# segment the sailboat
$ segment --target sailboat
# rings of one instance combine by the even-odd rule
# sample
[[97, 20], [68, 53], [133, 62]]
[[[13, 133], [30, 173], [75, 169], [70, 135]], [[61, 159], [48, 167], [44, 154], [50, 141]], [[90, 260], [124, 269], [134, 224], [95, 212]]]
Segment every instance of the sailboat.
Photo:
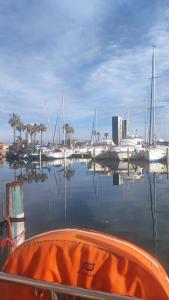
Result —
[[[97, 129], [97, 107], [95, 110], [95, 114], [94, 118], [92, 131], [91, 138], [91, 145], [88, 149], [88, 152], [92, 158], [98, 160], [103, 159], [107, 159], [112, 158], [113, 149], [115, 146], [114, 142], [112, 140], [108, 139], [99, 140], [99, 137]], [[97, 137], [95, 136], [98, 135], [98, 141], [97, 139], [94, 143], [93, 139], [93, 136]]]
[[139, 151], [136, 158], [138, 159], [142, 159], [146, 161], [152, 162], [155, 161], [164, 160], [166, 157], [167, 152], [167, 148], [165, 146], [161, 146], [156, 144], [155, 125], [155, 77], [155, 47], [153, 46], [152, 65], [151, 87], [151, 95], [150, 112], [149, 131], [149, 143], [147, 147]]
[[[63, 145], [58, 147], [53, 147], [50, 149], [48, 149], [44, 154], [43, 152], [43, 157], [46, 159], [52, 160], [53, 159], [60, 159], [69, 158], [74, 154], [73, 149], [67, 147], [66, 142], [66, 131], [64, 121], [64, 116], [63, 118]], [[62, 90], [61, 94], [62, 102], [62, 114], [64, 115], [64, 95]], [[56, 124], [58, 119], [58, 114], [57, 117]], [[54, 137], [53, 140], [54, 142]], [[56, 128], [56, 125], [55, 126]]]

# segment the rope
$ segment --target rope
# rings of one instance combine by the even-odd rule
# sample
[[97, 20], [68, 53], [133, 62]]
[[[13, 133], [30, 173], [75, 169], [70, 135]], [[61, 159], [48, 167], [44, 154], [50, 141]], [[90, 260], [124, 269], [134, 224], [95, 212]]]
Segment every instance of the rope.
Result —
[[14, 240], [12, 229], [12, 225], [9, 217], [10, 216], [6, 217], [4, 221], [8, 224], [9, 236], [8, 236], [3, 239], [2, 240], [0, 244], [0, 246], [3, 250], [6, 246], [8, 242], [12, 248], [16, 248], [16, 246], [17, 246], [15, 241]]

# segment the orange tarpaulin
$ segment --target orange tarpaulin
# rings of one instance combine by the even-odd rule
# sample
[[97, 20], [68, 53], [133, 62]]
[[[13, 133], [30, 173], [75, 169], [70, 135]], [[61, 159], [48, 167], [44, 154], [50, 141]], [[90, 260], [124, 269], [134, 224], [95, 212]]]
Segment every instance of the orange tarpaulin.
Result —
[[[169, 283], [167, 275], [159, 263], [147, 253], [140, 248], [128, 242], [111, 236], [89, 231], [74, 229], [62, 229], [37, 236], [26, 241], [14, 251], [8, 259], [4, 267], [3, 271], [11, 274], [26, 276], [35, 279], [43, 280], [96, 290], [115, 293], [119, 295], [134, 296], [142, 299], [153, 300], [165, 300], [169, 299]], [[0, 295], [3, 295], [3, 300], [13, 300], [24, 299], [28, 300], [41, 299], [50, 299], [47, 293], [36, 295], [34, 288], [24, 287], [17, 284], [4, 283], [0, 282]]]

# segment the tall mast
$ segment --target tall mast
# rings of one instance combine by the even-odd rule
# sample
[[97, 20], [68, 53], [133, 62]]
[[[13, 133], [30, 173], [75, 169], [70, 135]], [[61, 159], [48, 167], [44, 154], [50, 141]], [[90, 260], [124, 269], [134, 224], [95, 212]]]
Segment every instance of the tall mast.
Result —
[[66, 135], [65, 130], [65, 126], [64, 121], [65, 123], [64, 118], [64, 95], [62, 90], [61, 94], [62, 102], [62, 111], [63, 125], [63, 142], [65, 147], [65, 133]]
[[152, 76], [152, 83], [153, 87], [152, 85], [153, 93], [153, 116], [152, 131], [152, 141], [154, 146], [155, 144], [155, 137], [156, 139], [155, 132], [155, 46], [153, 46], [153, 61]]
[[152, 64], [152, 68], [151, 85], [151, 95], [150, 112], [150, 119], [149, 136], [149, 144], [151, 144], [155, 145], [155, 46], [153, 46]]
[[145, 99], [145, 144], [147, 144], [147, 99]]
[[96, 141], [97, 143], [97, 139], [98, 127], [98, 109], [96, 105], [96, 121], [95, 126], [96, 136], [95, 134]]
[[95, 110], [93, 122], [92, 126], [91, 139], [90, 141], [92, 144], [93, 140], [93, 135], [97, 136], [96, 135], [96, 131], [97, 133], [96, 128], [97, 124], [96, 126], [97, 120], [96, 122], [97, 116], [97, 108], [95, 108]]
[[49, 113], [48, 102], [46, 98], [45, 103], [47, 116], [48, 130], [48, 142], [51, 142], [51, 137], [50, 126]]

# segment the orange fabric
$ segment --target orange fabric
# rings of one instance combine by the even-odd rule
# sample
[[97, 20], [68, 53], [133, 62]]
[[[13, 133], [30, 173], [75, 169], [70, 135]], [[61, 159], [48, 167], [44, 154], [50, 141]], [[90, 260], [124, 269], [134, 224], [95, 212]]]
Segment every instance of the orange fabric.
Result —
[[[92, 289], [115, 293], [120, 295], [133, 296], [143, 299], [152, 300], [165, 300], [169, 299], [169, 283], [167, 275], [159, 263], [152, 257], [140, 248], [130, 243], [114, 237], [90, 231], [86, 231], [75, 229], [63, 229], [40, 235], [26, 241], [13, 252], [5, 264], [3, 271], [8, 273], [26, 276], [31, 278], [61, 283], [69, 285]], [[35, 289], [7, 283], [0, 283], [0, 295], [4, 295], [3, 299], [6, 300], [26, 299], [24, 300], [50, 299], [48, 293], [39, 293], [39, 296], [35, 296]]]

